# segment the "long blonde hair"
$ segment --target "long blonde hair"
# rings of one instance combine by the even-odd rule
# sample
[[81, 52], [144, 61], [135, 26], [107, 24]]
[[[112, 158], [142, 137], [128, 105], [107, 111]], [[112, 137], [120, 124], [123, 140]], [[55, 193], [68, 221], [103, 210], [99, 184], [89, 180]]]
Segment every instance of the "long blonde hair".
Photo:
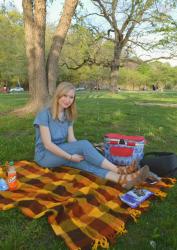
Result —
[[[52, 99], [51, 108], [52, 118], [55, 119], [53, 120], [58, 119], [59, 108], [58, 99], [59, 99], [63, 96], [69, 92], [67, 91], [74, 90], [75, 92], [75, 88], [71, 83], [67, 82], [61, 82], [57, 87], [55, 91], [55, 93]], [[76, 104], [75, 95], [74, 98], [73, 102], [70, 107], [68, 107], [65, 111], [66, 116], [67, 120], [72, 121], [76, 119], [77, 117], [77, 113]]]

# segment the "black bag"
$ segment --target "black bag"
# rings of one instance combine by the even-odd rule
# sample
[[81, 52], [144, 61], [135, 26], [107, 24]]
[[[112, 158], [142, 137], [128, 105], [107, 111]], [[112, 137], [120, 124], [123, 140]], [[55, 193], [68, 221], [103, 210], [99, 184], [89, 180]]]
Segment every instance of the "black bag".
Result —
[[177, 155], [173, 154], [175, 153], [167, 152], [149, 152], [144, 155], [144, 157], [140, 162], [140, 166], [143, 167], [144, 165], [148, 165], [151, 171], [161, 177], [176, 177], [177, 175]]

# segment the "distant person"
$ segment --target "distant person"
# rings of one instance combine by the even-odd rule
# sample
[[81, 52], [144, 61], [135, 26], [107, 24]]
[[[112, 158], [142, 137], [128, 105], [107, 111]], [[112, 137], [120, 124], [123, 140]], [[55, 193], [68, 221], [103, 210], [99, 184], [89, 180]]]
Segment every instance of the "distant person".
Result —
[[7, 93], [7, 86], [8, 85], [4, 84], [3, 89], [4, 93]]
[[51, 105], [49, 107], [45, 107], [42, 111], [38, 113], [34, 121], [34, 124], [36, 132], [35, 155], [35, 160], [41, 167], [52, 168], [63, 166], [68, 166], [80, 169], [111, 181], [118, 183], [125, 188], [129, 189], [146, 179], [149, 174], [149, 168], [146, 166], [138, 170], [135, 164], [127, 167], [118, 167], [109, 161], [95, 149], [89, 141], [85, 140], [79, 140], [77, 141], [74, 135], [73, 123], [76, 118], [76, 88], [71, 83], [65, 82], [59, 84], [53, 97]]
[[152, 88], [153, 89], [151, 90], [156, 91], [156, 87], [153, 83]]
[[146, 91], [147, 89], [146, 84], [143, 88], [143, 91]]

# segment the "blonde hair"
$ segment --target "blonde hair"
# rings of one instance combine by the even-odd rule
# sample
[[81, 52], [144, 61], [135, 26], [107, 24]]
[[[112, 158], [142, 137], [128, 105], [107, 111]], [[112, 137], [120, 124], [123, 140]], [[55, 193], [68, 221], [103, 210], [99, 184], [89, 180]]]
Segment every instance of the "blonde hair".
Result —
[[[51, 108], [52, 117], [54, 120], [58, 119], [59, 108], [58, 99], [59, 99], [63, 96], [69, 92], [67, 91], [74, 90], [75, 92], [75, 88], [71, 83], [67, 82], [61, 82], [57, 87], [55, 91], [55, 93], [52, 99]], [[75, 95], [74, 98], [73, 102], [70, 107], [68, 107], [65, 111], [66, 116], [67, 120], [72, 121], [76, 119], [77, 117], [77, 113], [76, 104]]]

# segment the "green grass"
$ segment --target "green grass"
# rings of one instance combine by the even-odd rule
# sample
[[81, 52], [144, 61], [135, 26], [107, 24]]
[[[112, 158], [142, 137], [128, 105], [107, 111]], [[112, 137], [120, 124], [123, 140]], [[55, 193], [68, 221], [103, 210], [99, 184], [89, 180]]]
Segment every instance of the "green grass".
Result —
[[[170, 104], [177, 103], [177, 93], [173, 92], [165, 93], [142, 92], [138, 93], [122, 92], [115, 94], [99, 91], [101, 92], [86, 92], [78, 93], [77, 101], [79, 114], [79, 118], [75, 123], [75, 134], [78, 139], [87, 139], [93, 142], [101, 142], [105, 133], [111, 132], [124, 133], [128, 135], [144, 135], [148, 143], [145, 147], [145, 151], [171, 151], [177, 153], [177, 108], [152, 105], [153, 106], [137, 105], [141, 103], [164, 104]], [[163, 201], [156, 201], [151, 204], [152, 209], [142, 215], [137, 223], [129, 223], [127, 226], [128, 234], [119, 237], [116, 243], [111, 249], [128, 250], [149, 250], [153, 249], [162, 250], [177, 250], [177, 186], [176, 184], [175, 187], [169, 190], [167, 198]], [[59, 238], [55, 236], [48, 222], [46, 217], [36, 220], [32, 220], [22, 215], [17, 208], [6, 211], [0, 211], [0, 249], [5, 250], [21, 250], [66, 249], [65, 243]], [[0, 161], [12, 160], [33, 159], [34, 149], [34, 130], [32, 125], [34, 118], [32, 115], [21, 118], [9, 113], [15, 108], [23, 106], [26, 102], [28, 98], [28, 94], [9, 94], [5, 95], [1, 94], [0, 97]]]

